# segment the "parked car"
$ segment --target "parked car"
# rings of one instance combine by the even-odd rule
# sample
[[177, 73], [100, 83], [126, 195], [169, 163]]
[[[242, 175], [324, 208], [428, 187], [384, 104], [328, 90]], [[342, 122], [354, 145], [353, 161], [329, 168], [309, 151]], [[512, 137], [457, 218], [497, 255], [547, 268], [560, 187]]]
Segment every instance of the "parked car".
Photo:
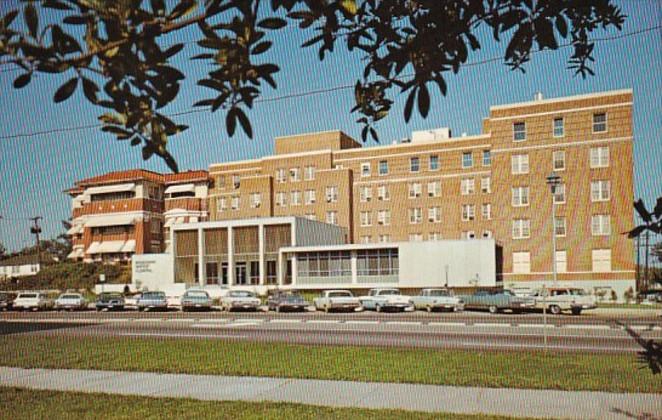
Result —
[[229, 312], [235, 310], [256, 310], [261, 306], [261, 301], [254, 292], [243, 290], [231, 290], [220, 300], [221, 309]]
[[354, 296], [351, 291], [345, 290], [329, 290], [321, 292], [321, 295], [313, 300], [313, 304], [316, 310], [322, 310], [326, 312], [333, 310], [348, 310], [355, 311], [363, 308], [359, 299], [360, 298]]
[[13, 308], [20, 310], [48, 310], [54, 308], [54, 301], [46, 293], [40, 292], [23, 292], [18, 294], [13, 303]]
[[505, 310], [509, 310], [515, 313], [519, 313], [527, 310], [531, 310], [535, 308], [535, 300], [531, 297], [516, 296], [512, 291], [505, 289], [488, 289], [484, 290], [478, 290], [472, 295], [463, 295], [459, 297], [464, 301], [465, 309], [476, 309], [483, 310], [487, 309], [492, 315]]
[[267, 302], [268, 310], [274, 310], [277, 312], [288, 310], [294, 311], [295, 310], [303, 311], [310, 305], [297, 291], [275, 291], [268, 297]]
[[414, 306], [410, 297], [405, 295], [402, 295], [399, 289], [391, 288], [376, 288], [370, 290], [368, 295], [359, 297], [359, 299], [364, 309], [373, 309], [379, 312], [386, 310], [414, 311]]
[[181, 298], [180, 302], [182, 311], [203, 310], [211, 310], [212, 306], [212, 299], [206, 291], [202, 290], [190, 289], [185, 292]]
[[124, 298], [125, 304], [125, 308], [138, 309], [138, 302], [142, 296], [142, 293], [139, 293], [131, 295], [126, 295]]
[[421, 289], [420, 294], [411, 298], [415, 309], [427, 310], [429, 312], [436, 310], [447, 310], [455, 312], [462, 311], [464, 310], [464, 301], [460, 298], [455, 296], [451, 290], [440, 288]]
[[140, 297], [137, 301], [137, 306], [138, 310], [148, 311], [154, 309], [167, 310], [167, 301], [166, 296], [164, 292], [156, 291], [152, 291], [150, 292], [143, 292]]
[[582, 288], [562, 287], [553, 287], [551, 288], [537, 290], [533, 295], [537, 308], [541, 309], [545, 308], [551, 313], [557, 315], [565, 311], [569, 311], [574, 315], [580, 315], [583, 310], [595, 309], [597, 307], [596, 298], [587, 294]]
[[55, 309], [60, 310], [82, 310], [87, 309], [88, 302], [81, 293], [69, 293], [62, 293], [55, 301]]
[[99, 295], [95, 303], [96, 311], [109, 310], [123, 310], [125, 306], [125, 300], [122, 294], [118, 293], [108, 292], [104, 292]]
[[5, 311], [12, 310], [13, 308], [13, 303], [16, 297], [16, 294], [12, 293], [0, 293], [0, 310]]

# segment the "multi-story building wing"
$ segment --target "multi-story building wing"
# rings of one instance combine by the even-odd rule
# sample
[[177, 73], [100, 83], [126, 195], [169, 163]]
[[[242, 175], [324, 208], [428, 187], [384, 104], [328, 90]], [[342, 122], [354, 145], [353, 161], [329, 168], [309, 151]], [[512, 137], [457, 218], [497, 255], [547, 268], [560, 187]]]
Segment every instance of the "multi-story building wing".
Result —
[[208, 177], [206, 171], [194, 171], [165, 175], [145, 170], [128, 170], [108, 173], [76, 182], [74, 187], [66, 191], [72, 198], [72, 226], [67, 233], [72, 237], [73, 249], [68, 258], [80, 260], [117, 262], [128, 260], [133, 254], [154, 253], [163, 252], [167, 246], [169, 225], [206, 220], [207, 214], [207, 197]]

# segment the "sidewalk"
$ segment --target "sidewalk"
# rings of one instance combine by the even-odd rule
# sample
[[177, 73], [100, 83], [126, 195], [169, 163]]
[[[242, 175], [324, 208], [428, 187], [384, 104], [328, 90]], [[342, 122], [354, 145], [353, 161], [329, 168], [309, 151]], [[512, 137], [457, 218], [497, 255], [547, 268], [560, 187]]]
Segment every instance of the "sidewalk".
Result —
[[339, 407], [388, 408], [432, 412], [465, 413], [482, 413], [507, 416], [571, 418], [582, 419], [619, 419], [634, 418], [659, 419], [662, 414], [662, 394], [621, 394], [601, 392], [577, 392], [546, 390], [499, 389], [485, 388], [403, 384], [248, 377], [238, 377], [81, 370], [59, 370], [0, 367], [0, 385], [49, 390], [90, 392], [157, 397], [183, 397], [204, 400], [233, 400], [286, 402]]

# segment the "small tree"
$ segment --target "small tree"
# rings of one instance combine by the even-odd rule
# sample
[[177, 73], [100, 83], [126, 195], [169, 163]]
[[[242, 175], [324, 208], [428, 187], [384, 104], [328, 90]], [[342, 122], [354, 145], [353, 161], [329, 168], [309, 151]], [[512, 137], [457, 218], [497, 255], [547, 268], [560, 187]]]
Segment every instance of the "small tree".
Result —
[[618, 298], [617, 295], [616, 291], [612, 290], [611, 291], [611, 300], [614, 302], [616, 302]]
[[632, 287], [629, 287], [624, 293], [624, 300], [627, 302], [625, 303], [630, 303], [634, 298], [634, 291]]

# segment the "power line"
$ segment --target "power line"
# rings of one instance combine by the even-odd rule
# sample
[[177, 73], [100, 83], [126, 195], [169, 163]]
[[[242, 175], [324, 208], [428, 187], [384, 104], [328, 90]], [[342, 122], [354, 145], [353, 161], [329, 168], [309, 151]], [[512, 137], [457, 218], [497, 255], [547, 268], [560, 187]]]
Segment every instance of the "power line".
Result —
[[[317, 95], [343, 90], [353, 89], [356, 84], [350, 83], [321, 89], [298, 92], [265, 98], [256, 99], [254, 103], [266, 103]], [[32, 137], [41, 135], [84, 130], [102, 127], [102, 124], [89, 124], [83, 125], [51, 129], [26, 133], [20, 133], [0, 136], [0, 139], [10, 139]], [[644, 28], [640, 30], [623, 33], [617, 35], [592, 39], [591, 42], [604, 42], [618, 40], [661, 29], [662, 25], [657, 25], [652, 27]], [[486, 59], [468, 63], [463, 65], [463, 67], [473, 67], [503, 60], [501, 56], [496, 56]], [[166, 115], [172, 117], [180, 116], [204, 112], [208, 112], [208, 108], [200, 108], [174, 112]], [[543, 52], [551, 52], [574, 46], [570, 43], [562, 44], [555, 50], [545, 49], [541, 50], [539, 49], [531, 51], [531, 55], [537, 54]], [[400, 79], [406, 79], [415, 76], [414, 72], [397, 77]], [[188, 44], [196, 41], [187, 41]]]

